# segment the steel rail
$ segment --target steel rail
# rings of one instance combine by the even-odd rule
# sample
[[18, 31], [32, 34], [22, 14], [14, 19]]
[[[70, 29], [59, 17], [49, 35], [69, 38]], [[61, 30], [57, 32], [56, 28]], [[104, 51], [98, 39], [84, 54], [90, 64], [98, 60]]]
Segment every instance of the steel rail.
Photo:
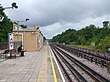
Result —
[[60, 52], [55, 49], [54, 49], [58, 55], [68, 68], [75, 77], [79, 82], [87, 82], [87, 81], [75, 68], [62, 56]]
[[89, 74], [93, 77], [95, 78], [93, 79], [95, 79], [99, 82], [110, 82], [110, 80], [107, 79], [102, 76], [93, 70], [82, 63], [76, 59], [69, 55], [67, 53], [56, 47], [57, 49], [61, 51], [62, 55], [63, 54], [76, 64], [79, 66]]
[[66, 76], [69, 81], [70, 82], [72, 82], [71, 77], [70, 79], [69, 75], [66, 70], [62, 63], [61, 64], [60, 60], [56, 55], [56, 53], [52, 47], [51, 48], [57, 60], [64, 72]]
[[[104, 56], [99, 56], [92, 53], [85, 52], [74, 48], [75, 47], [70, 46], [58, 45], [56, 46], [58, 46], [64, 49], [63, 47], [68, 48], [68, 49], [72, 49], [79, 53], [81, 52], [82, 53], [88, 54], [92, 56], [100, 58], [104, 60], [110, 61], [110, 59], [106, 58], [102, 57]], [[62, 46], [62, 47], [61, 47], [61, 46]]]

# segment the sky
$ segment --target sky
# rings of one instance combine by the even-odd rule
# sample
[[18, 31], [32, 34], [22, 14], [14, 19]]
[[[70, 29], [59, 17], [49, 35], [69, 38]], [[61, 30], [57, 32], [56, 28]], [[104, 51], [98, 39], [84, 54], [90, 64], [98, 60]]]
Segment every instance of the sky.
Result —
[[27, 18], [31, 19], [27, 22], [20, 23], [23, 24], [24, 24], [31, 28], [36, 24], [40, 29], [43, 34], [46, 38], [50, 39], [54, 36], [63, 32], [68, 29], [74, 29], [78, 30], [85, 27], [90, 25], [91, 24], [95, 24], [95, 25], [100, 27], [104, 26], [102, 24], [103, 21], [110, 21], [110, 0], [0, 0], [0, 2], [4, 8], [5, 7], [11, 6], [11, 3], [16, 2], [19, 8], [17, 9], [10, 9], [4, 10], [4, 11], [10, 20], [11, 19], [12, 21], [25, 20]]

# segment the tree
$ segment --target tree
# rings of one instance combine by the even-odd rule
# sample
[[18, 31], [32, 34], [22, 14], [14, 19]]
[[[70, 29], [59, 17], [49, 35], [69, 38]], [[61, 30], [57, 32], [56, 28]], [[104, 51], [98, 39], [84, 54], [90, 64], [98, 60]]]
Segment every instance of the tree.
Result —
[[27, 28], [27, 26], [25, 25], [19, 25], [23, 28]]
[[[3, 9], [1, 9], [0, 10], [0, 15], [4, 16], [4, 20], [1, 22], [0, 23], [0, 42], [8, 41], [8, 33], [11, 32], [12, 32], [12, 25], [13, 27], [11, 20], [10, 22], [10, 18], [9, 20], [8, 18], [4, 12], [3, 13]], [[2, 6], [0, 6], [0, 8], [2, 8]]]
[[103, 39], [101, 39], [101, 40], [97, 46], [97, 48], [102, 50], [107, 51], [108, 48], [110, 48], [110, 35], [108, 36], [107, 36]]

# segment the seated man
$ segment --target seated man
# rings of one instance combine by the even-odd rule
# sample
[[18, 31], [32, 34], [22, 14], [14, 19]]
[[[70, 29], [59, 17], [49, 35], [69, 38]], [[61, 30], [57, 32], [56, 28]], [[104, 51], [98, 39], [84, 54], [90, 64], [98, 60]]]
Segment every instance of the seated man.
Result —
[[17, 53], [21, 53], [22, 47], [22, 45], [19, 46], [17, 51], [19, 52]]
[[21, 53], [21, 56], [24, 56], [24, 53], [22, 45], [18, 47], [18, 53]]

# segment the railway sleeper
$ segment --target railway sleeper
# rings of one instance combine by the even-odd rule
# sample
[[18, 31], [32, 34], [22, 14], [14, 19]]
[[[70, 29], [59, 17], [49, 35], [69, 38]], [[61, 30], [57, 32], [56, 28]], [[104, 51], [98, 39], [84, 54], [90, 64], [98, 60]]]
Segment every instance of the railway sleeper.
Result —
[[[78, 50], [74, 49], [69, 50], [69, 47], [67, 48], [63, 46], [59, 46], [62, 48], [67, 51], [72, 53], [73, 54], [78, 57], [84, 58], [90, 61], [92, 62], [90, 63], [95, 62], [96, 65], [101, 64], [99, 65], [103, 68], [104, 67], [106, 67], [109, 73], [110, 73], [110, 61], [107, 61], [93, 56], [89, 56], [89, 54], [85, 54], [85, 53]], [[89, 51], [88, 53], [90, 53]]]
[[110, 74], [110, 60], [107, 64], [107, 69]]

